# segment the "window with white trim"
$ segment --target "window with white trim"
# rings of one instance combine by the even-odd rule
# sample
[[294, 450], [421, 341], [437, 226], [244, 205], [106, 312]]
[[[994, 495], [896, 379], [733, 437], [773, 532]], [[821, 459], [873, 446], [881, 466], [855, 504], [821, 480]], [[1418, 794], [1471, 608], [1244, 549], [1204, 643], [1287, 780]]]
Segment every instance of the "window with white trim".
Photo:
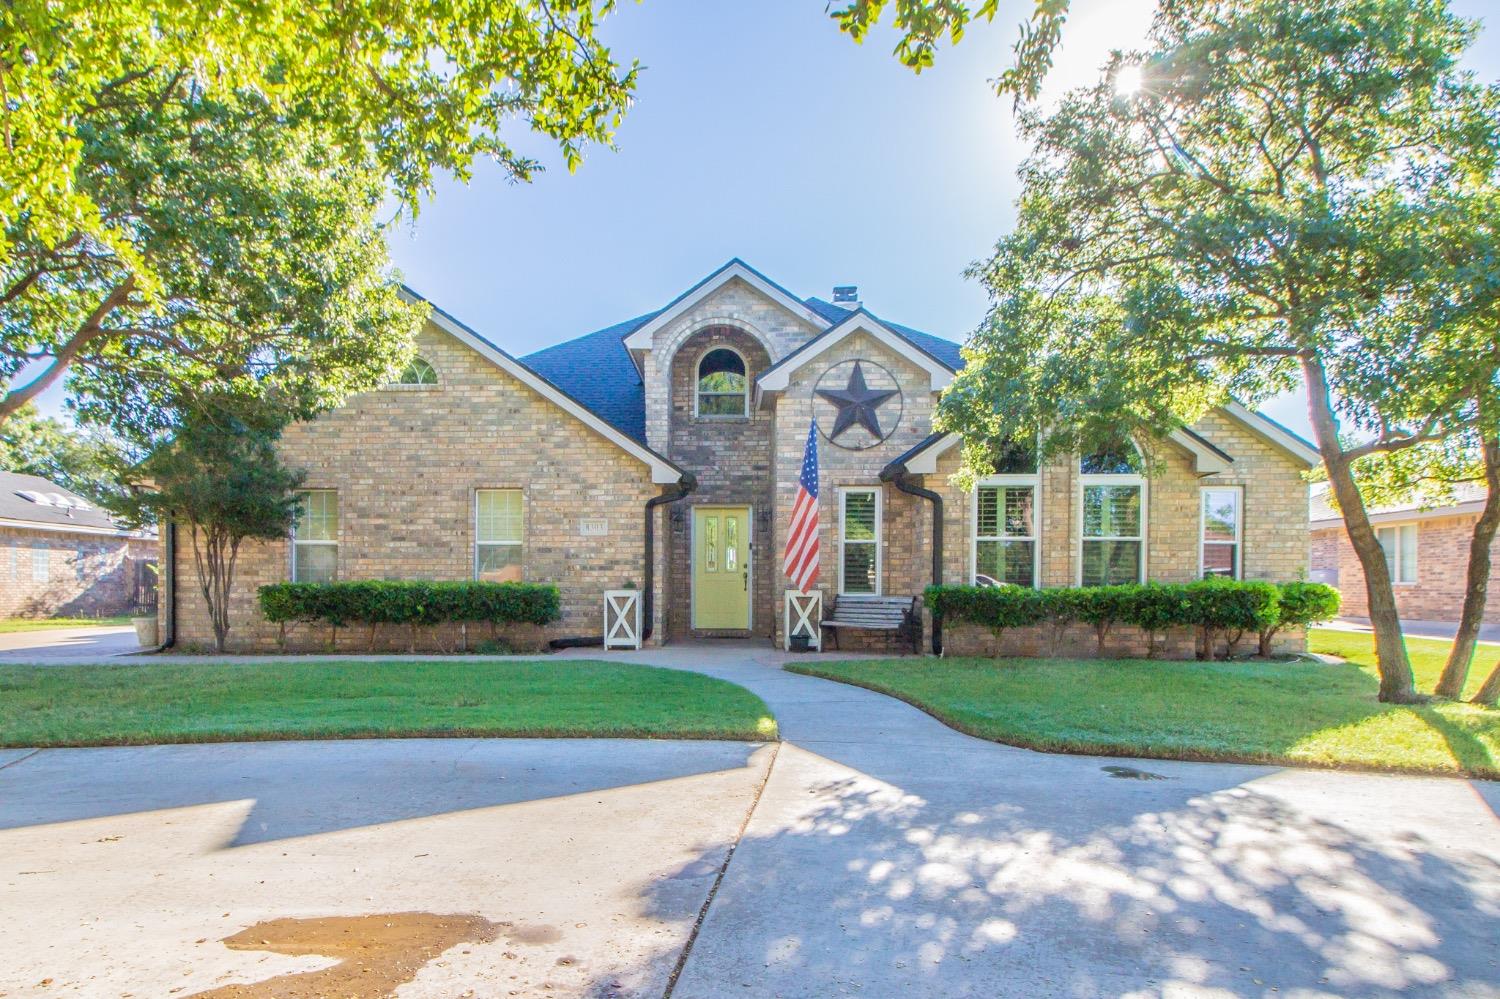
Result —
[[328, 582], [337, 579], [339, 523], [338, 498], [336, 490], [325, 489], [299, 491], [297, 512], [293, 530], [292, 559], [292, 580], [298, 582]]
[[1418, 566], [1417, 554], [1418, 524], [1412, 523], [1377, 528], [1377, 537], [1384, 552], [1393, 583], [1416, 583]]
[[1241, 579], [1243, 490], [1237, 486], [1203, 487], [1200, 491], [1200, 577]]
[[881, 491], [873, 488], [840, 488], [840, 512], [839, 593], [844, 594], [880, 594]]
[[748, 381], [745, 360], [734, 350], [722, 347], [710, 350], [700, 358], [697, 369], [696, 415], [706, 417], [744, 417], [748, 411]]
[[974, 582], [978, 585], [1010, 584], [1031, 587], [1037, 583], [1037, 543], [1036, 512], [1037, 482], [1034, 476], [992, 476], [984, 479], [977, 485], [974, 496]]
[[45, 543], [33, 543], [31, 553], [32, 582], [47, 582], [50, 578], [50, 549]]
[[508, 488], [504, 489], [477, 489], [475, 495], [475, 579], [490, 582], [518, 582], [522, 580], [523, 516], [522, 489]]
[[1080, 461], [1080, 585], [1089, 586], [1137, 583], [1143, 581], [1145, 558], [1145, 515], [1144, 502], [1145, 482], [1138, 454], [1126, 444], [1085, 456]]

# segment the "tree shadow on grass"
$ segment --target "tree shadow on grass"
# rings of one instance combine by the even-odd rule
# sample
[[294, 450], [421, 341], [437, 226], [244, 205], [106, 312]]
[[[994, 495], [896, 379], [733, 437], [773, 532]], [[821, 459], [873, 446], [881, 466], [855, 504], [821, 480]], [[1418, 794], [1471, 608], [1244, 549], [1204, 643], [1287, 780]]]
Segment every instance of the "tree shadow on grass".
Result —
[[[779, 763], [830, 774], [797, 795], [772, 788], [736, 854], [674, 993], [675, 999], [724, 995], [806, 997], [844, 994], [920, 996], [1270, 996], [1498, 996], [1500, 988], [1493, 933], [1500, 915], [1500, 850], [1493, 839], [1458, 849], [1399, 819], [1406, 784], [1389, 778], [1278, 774], [1266, 768], [1161, 766], [1173, 782], [1084, 781], [1076, 758], [1007, 795], [996, 786], [973, 788], [967, 798], [992, 804], [963, 808], [938, 776], [897, 787], [788, 745]], [[1357, 793], [1387, 796], [1394, 816], [1366, 834], [1367, 802], [1331, 807], [1322, 800], [1327, 780], [1367, 782]]]

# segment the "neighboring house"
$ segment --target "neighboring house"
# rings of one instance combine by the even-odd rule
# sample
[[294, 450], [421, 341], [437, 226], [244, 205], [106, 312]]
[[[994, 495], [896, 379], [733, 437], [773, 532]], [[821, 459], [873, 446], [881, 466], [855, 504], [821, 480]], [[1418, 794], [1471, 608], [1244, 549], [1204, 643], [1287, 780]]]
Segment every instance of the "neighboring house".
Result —
[[[1457, 621], [1461, 616], [1471, 534], [1484, 500], [1484, 487], [1468, 484], [1460, 486], [1450, 502], [1430, 507], [1419, 501], [1370, 509], [1369, 517], [1387, 557], [1399, 615], [1408, 620]], [[1342, 594], [1342, 614], [1369, 617], [1364, 573], [1346, 533], [1343, 517], [1330, 506], [1325, 488], [1316, 488], [1312, 493], [1310, 520], [1310, 578], [1337, 586]], [[1483, 619], [1487, 622], [1500, 622], [1500, 604], [1490, 599]], [[1500, 559], [1500, 547], [1493, 554]]]
[[[273, 581], [382, 578], [529, 580], [558, 584], [564, 615], [549, 637], [599, 637], [603, 590], [640, 587], [653, 642], [695, 636], [774, 637], [783, 626], [782, 554], [811, 418], [817, 418], [821, 434], [821, 586], [830, 605], [835, 594], [919, 595], [938, 570], [947, 583], [988, 579], [1043, 586], [1195, 579], [1205, 572], [1270, 580], [1296, 579], [1307, 568], [1305, 470], [1317, 460], [1309, 444], [1238, 404], [1216, 411], [1163, 445], [1164, 473], [1145, 478], [1134, 452], [1028, 467], [1023, 458], [965, 493], [949, 480], [959, 463], [958, 438], [932, 433], [934, 403], [963, 363], [958, 344], [879, 318], [860, 308], [851, 289], [835, 289], [836, 302], [799, 297], [735, 259], [654, 312], [520, 358], [437, 308], [417, 339], [418, 360], [396, 384], [355, 396], [334, 412], [288, 430], [280, 446], [287, 462], [307, 471], [307, 498], [293, 538], [243, 551], [234, 594], [232, 648], [270, 648], [278, 634], [255, 610], [255, 587]], [[184, 542], [177, 563], [178, 641], [207, 644], [211, 637]], [[366, 636], [345, 634], [352, 648]]]
[[0, 617], [99, 616], [123, 614], [154, 603], [156, 544], [155, 535], [126, 529], [115, 523], [107, 513], [48, 479], [0, 470]]

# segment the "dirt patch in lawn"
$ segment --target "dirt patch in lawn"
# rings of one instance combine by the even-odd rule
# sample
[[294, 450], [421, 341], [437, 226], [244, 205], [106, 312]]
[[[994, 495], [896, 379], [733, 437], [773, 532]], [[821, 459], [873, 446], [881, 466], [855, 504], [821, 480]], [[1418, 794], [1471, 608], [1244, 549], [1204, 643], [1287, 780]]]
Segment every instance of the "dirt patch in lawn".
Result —
[[341, 959], [339, 964], [320, 970], [282, 975], [257, 983], [228, 985], [196, 994], [195, 999], [322, 999], [331, 995], [353, 999], [386, 999], [400, 986], [413, 980], [424, 966], [445, 951], [462, 943], [485, 943], [495, 940], [504, 927], [476, 915], [441, 915], [416, 911], [351, 917], [285, 918], [258, 923], [221, 941], [232, 950], [272, 952], [292, 956], [315, 955]]

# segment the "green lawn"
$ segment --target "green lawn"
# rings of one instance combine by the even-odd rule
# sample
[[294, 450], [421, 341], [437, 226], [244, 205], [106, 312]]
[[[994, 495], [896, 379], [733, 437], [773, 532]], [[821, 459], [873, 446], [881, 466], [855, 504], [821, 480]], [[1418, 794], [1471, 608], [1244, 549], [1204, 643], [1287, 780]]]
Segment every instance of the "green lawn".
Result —
[[0, 667], [0, 746], [117, 745], [281, 739], [442, 736], [508, 736], [775, 739], [777, 726], [766, 704], [742, 687], [703, 675], [638, 665], [585, 661], [482, 662], [449, 659], [439, 661], [313, 662]]
[[96, 627], [129, 625], [131, 621], [130, 616], [116, 616], [95, 618], [63, 617], [41, 619], [23, 618], [0, 618], [0, 633], [12, 633], [57, 628]]
[[[1410, 707], [1379, 704], [1369, 636], [1315, 630], [1310, 647], [1352, 659], [1344, 664], [1235, 662], [1229, 663], [953, 658], [797, 663], [787, 669], [863, 686], [907, 700], [958, 729], [986, 739], [1045, 750], [1180, 759], [1254, 762], [1500, 777], [1500, 711], [1449, 702]], [[1432, 688], [1447, 643], [1415, 639], [1410, 641], [1419, 687]], [[1482, 645], [1472, 682], [1476, 686], [1500, 650]]]

